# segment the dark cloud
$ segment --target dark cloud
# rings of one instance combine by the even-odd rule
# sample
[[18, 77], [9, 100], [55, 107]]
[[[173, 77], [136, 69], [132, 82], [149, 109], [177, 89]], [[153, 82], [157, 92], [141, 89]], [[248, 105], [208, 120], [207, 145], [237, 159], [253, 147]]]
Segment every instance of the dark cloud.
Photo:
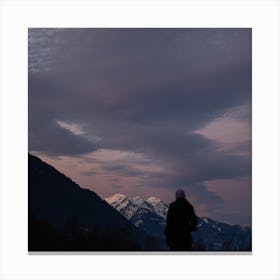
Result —
[[113, 172], [119, 176], [132, 177], [136, 177], [140, 179], [144, 179], [146, 180], [153, 177], [156, 178], [160, 178], [161, 174], [162, 173], [156, 172], [148, 171], [135, 168], [132, 166], [127, 164], [115, 163], [104, 163], [102, 164], [101, 165], [103, 170], [107, 171], [111, 173]]
[[[29, 29], [29, 149], [39, 151], [53, 156], [76, 155], [90, 162], [95, 160], [81, 155], [100, 149], [113, 149], [140, 153], [151, 159], [164, 165], [170, 171], [165, 174], [143, 171], [121, 162], [102, 165], [103, 169], [124, 176], [139, 177], [146, 186], [170, 188], [185, 187], [195, 196], [199, 196], [210, 204], [222, 205], [222, 200], [214, 193], [209, 192], [203, 184], [206, 180], [239, 178], [251, 174], [251, 143], [238, 143], [229, 150], [221, 150], [218, 143], [199, 135], [194, 132], [219, 117], [236, 113], [241, 121], [250, 122], [251, 94], [251, 29], [244, 28], [220, 29], [106, 29]], [[87, 133], [83, 135], [76, 135], [57, 125], [58, 120], [68, 123], [79, 123]], [[235, 109], [240, 107], [249, 109], [241, 112]], [[83, 175], [88, 176], [94, 174], [86, 171]]]
[[[250, 30], [246, 29], [233, 30], [229, 29], [187, 30], [183, 29], [171, 30], [167, 29], [125, 30], [96, 29], [94, 30], [68, 29], [48, 35], [51, 31], [43, 29], [31, 29], [29, 38], [38, 37], [37, 41], [41, 41], [50, 46], [48, 56], [37, 54], [31, 42], [29, 50], [30, 60], [43, 69], [45, 60], [53, 60], [49, 71], [35, 72], [30, 69], [30, 97], [40, 96], [45, 102], [46, 111], [50, 110], [57, 115], [69, 114], [73, 118], [83, 118], [84, 122], [96, 118], [104, 120], [109, 117], [132, 123], [160, 123], [168, 121], [175, 121], [179, 118], [183, 118], [190, 128], [196, 128], [227, 108], [246, 102], [250, 102], [251, 82], [251, 65]], [[52, 98], [56, 99], [56, 104], [52, 103]], [[39, 45], [37, 52], [41, 50]]]
[[50, 122], [46, 123], [42, 122], [34, 131], [29, 128], [29, 135], [28, 140], [29, 150], [32, 151], [44, 152], [46, 154], [50, 156], [57, 156], [55, 157], [66, 155], [78, 155], [88, 153], [94, 151], [98, 149], [98, 145], [94, 144], [85, 138], [75, 135], [70, 132], [63, 129], [57, 126], [57, 124]]
[[[216, 210], [220, 209], [223, 205], [224, 204], [224, 200], [219, 196], [215, 193], [208, 190], [206, 186], [202, 184], [194, 184], [190, 186], [189, 186], [186, 191], [187, 192], [186, 195], [189, 196], [196, 198], [199, 198], [200, 203], [207, 205], [210, 210], [214, 205]], [[200, 194], [205, 194], [203, 195]]]

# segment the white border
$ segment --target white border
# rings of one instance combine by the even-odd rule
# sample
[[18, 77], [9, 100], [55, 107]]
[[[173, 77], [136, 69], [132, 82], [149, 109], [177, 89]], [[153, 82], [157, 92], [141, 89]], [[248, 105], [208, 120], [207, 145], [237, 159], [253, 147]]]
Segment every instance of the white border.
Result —
[[[1, 194], [0, 279], [161, 279], [280, 279], [279, 258], [279, 159], [279, 49], [279, 1], [197, 1], [105, 1], [101, 2], [63, 1], [20, 1], [1, 1]], [[28, 255], [27, 250], [27, 78], [27, 27], [253, 27], [253, 255], [247, 255], [117, 255]]]

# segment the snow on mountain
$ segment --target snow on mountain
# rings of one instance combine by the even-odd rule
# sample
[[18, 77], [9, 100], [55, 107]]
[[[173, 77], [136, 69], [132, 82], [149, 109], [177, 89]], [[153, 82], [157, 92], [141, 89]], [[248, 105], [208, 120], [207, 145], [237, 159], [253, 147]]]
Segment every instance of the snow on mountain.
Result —
[[108, 203], [116, 209], [124, 216], [129, 220], [133, 217], [138, 210], [139, 208], [139, 206], [131, 201], [129, 198], [122, 194], [116, 194], [110, 197], [106, 198], [105, 199], [107, 203]]
[[[122, 194], [115, 194], [115, 195], [105, 198], [106, 202], [108, 203], [116, 209], [137, 227], [145, 231], [149, 234], [159, 239], [163, 249], [166, 249], [164, 230], [166, 225], [166, 218], [168, 210], [168, 206], [158, 198], [154, 197], [150, 197], [146, 201], [138, 196], [136, 197], [129, 198]], [[206, 250], [215, 251], [226, 250], [230, 251], [235, 250], [244, 250], [251, 251], [251, 228], [238, 225], [232, 225], [215, 221], [207, 217], [198, 218], [198, 226], [196, 231], [192, 233], [192, 236], [195, 250]]]
[[213, 251], [251, 251], [251, 228], [247, 226], [233, 225], [221, 222], [218, 222], [206, 217], [201, 217], [203, 218], [198, 218], [198, 227], [196, 231], [192, 235], [196, 247], [199, 251], [199, 249]]
[[159, 215], [165, 219], [166, 219], [168, 208], [168, 206], [159, 199], [155, 197], [151, 197], [147, 199], [147, 203], [148, 201], [153, 207], [155, 212]]
[[138, 196], [130, 198], [129, 198], [122, 194], [116, 194], [109, 197], [105, 198], [104, 197], [105, 201], [122, 213], [125, 216], [129, 219], [131, 219], [137, 212], [147, 210], [148, 212], [156, 214], [165, 220], [167, 215], [168, 207], [167, 205], [163, 203], [160, 199], [153, 197], [151, 197], [146, 200], [144, 200]]
[[137, 227], [142, 230], [143, 230], [151, 236], [155, 237], [158, 241], [162, 249], [167, 249], [165, 242], [164, 230], [166, 225], [166, 215], [168, 206], [158, 199], [150, 198], [152, 199], [145, 200], [139, 197], [140, 196], [129, 198], [122, 194], [118, 194], [105, 198], [104, 200], [120, 212], [124, 216], [129, 220]]

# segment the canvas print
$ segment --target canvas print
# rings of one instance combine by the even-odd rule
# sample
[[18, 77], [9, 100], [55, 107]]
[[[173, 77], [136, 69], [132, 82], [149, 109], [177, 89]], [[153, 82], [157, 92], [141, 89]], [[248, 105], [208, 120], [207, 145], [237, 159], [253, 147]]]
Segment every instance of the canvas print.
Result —
[[218, 252], [223, 251], [248, 252], [252, 250], [252, 220], [251, 147], [252, 65], [251, 28], [28, 28], [28, 252], [154, 252]]

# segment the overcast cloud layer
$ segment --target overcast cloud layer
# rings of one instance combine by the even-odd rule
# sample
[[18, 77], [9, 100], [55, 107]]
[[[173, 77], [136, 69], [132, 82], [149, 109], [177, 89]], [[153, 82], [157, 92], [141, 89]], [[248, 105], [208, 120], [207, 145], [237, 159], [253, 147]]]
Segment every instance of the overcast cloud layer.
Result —
[[[90, 187], [102, 196], [125, 191], [129, 194], [145, 196], [146, 191], [167, 200], [172, 200], [173, 196], [169, 198], [177, 188], [184, 188], [191, 200], [197, 204], [198, 211], [230, 222], [251, 223], [251, 196], [247, 195], [251, 190], [251, 29], [29, 29], [29, 150], [48, 159], [58, 166], [65, 166], [71, 161], [79, 162], [78, 173], [73, 173], [69, 170], [67, 175], [85, 187]], [[236, 201], [239, 205], [228, 207], [234, 204], [224, 191], [228, 187], [226, 182], [230, 182], [231, 193], [236, 181]], [[211, 182], [218, 182], [219, 188], [214, 186], [211, 191]], [[91, 184], [87, 183], [90, 177]]]

